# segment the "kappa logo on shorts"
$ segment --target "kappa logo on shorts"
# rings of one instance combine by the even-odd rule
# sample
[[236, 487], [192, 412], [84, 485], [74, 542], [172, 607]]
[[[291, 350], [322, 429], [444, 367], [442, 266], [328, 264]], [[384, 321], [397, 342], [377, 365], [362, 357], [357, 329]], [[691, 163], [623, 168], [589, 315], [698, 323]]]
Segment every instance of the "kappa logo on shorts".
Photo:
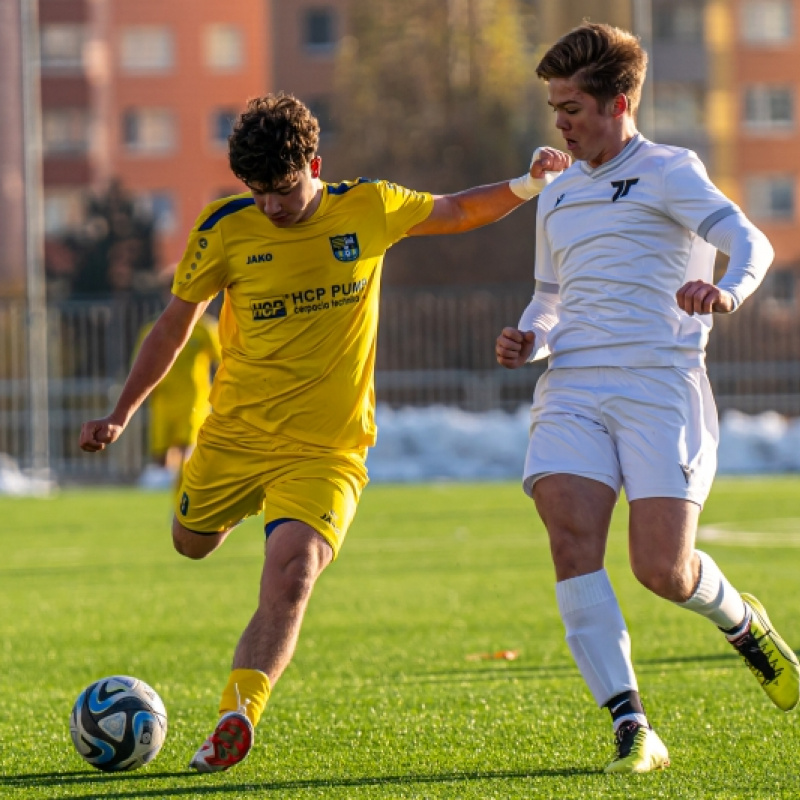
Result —
[[333, 253], [336, 259], [343, 262], [348, 262], [357, 260], [360, 255], [360, 249], [356, 233], [349, 233], [329, 238]]
[[180, 510], [181, 514], [185, 516], [188, 512], [190, 503], [188, 495], [185, 491], [182, 495], [180, 505]]

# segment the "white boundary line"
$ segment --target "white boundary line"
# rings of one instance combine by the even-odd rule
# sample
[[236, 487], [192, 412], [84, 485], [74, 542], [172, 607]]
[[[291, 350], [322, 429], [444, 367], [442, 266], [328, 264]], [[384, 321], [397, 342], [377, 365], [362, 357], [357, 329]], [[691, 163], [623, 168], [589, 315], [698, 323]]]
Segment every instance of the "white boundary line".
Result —
[[745, 530], [738, 528], [736, 523], [721, 523], [713, 525], [703, 525], [698, 528], [697, 540], [733, 546], [750, 547], [762, 546], [777, 547], [800, 548], [800, 518], [781, 518], [762, 520], [762, 530], [757, 531]]

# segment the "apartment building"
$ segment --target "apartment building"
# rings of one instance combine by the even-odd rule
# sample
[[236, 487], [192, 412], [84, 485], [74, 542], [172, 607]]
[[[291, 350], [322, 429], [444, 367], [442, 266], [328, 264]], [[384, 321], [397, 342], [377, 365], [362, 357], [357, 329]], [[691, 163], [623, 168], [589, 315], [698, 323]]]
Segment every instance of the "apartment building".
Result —
[[50, 239], [81, 224], [87, 189], [99, 189], [115, 178], [134, 195], [142, 209], [154, 215], [158, 232], [159, 262], [166, 267], [181, 258], [186, 233], [204, 204], [223, 194], [242, 190], [226, 165], [226, 141], [233, 119], [248, 97], [263, 93], [272, 83], [270, 51], [267, 45], [270, 26], [268, 7], [262, 0], [231, 4], [212, 0], [165, 2], [158, 0], [40, 0], [43, 135], [46, 233]]
[[800, 92], [800, 0], [653, 0], [652, 72], [655, 112], [655, 139], [696, 150], [707, 165], [712, 178], [768, 235], [776, 250], [776, 260], [762, 292], [791, 303], [800, 291], [800, 240], [795, 233], [798, 220], [798, 177], [800, 173], [800, 133], [797, 116]]
[[[333, 117], [336, 54], [347, 33], [352, 0], [254, 0], [230, 5], [217, 0], [39, 0], [46, 231], [50, 241], [81, 224], [86, 192], [117, 177], [157, 219], [160, 263], [166, 268], [180, 257], [186, 233], [204, 202], [240, 188], [226, 167], [225, 144], [232, 119], [247, 98], [271, 89], [290, 91], [306, 100], [323, 123], [322, 155], [334, 157], [336, 132]], [[646, 95], [650, 116], [641, 120], [644, 132], [654, 138], [697, 150], [716, 182], [768, 233], [777, 251], [774, 283], [790, 294], [800, 271], [800, 238], [795, 236], [800, 145], [796, 116], [800, 89], [800, 0], [566, 0], [533, 3], [540, 42], [548, 43], [585, 18], [612, 23], [643, 34], [652, 58]], [[18, 179], [4, 174], [4, 208], [20, 211]], [[4, 164], [14, 163], [19, 142], [4, 134]], [[328, 159], [325, 173], [334, 174], [337, 166]], [[13, 52], [4, 48], [11, 69]], [[14, 116], [3, 117], [6, 129]]]

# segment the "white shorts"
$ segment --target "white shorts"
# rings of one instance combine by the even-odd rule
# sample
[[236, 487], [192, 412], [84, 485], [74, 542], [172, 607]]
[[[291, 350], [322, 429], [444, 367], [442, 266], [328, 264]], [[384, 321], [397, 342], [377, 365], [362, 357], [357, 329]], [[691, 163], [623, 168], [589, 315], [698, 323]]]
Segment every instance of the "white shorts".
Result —
[[590, 478], [606, 484], [618, 493], [622, 485], [629, 501], [648, 497], [672, 497], [685, 499], [702, 506], [710, 491], [717, 465], [718, 424], [716, 408], [705, 370], [701, 367], [687, 369], [659, 368], [587, 367], [549, 369], [538, 381], [532, 406], [530, 437], [525, 466], [523, 487], [530, 496], [537, 480], [551, 474], [564, 473]]

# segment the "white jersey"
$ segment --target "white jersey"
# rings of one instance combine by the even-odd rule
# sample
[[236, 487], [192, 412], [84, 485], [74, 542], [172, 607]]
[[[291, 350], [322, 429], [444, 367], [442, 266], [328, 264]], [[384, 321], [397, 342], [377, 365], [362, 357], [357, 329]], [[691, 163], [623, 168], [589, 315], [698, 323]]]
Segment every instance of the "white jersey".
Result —
[[699, 158], [687, 149], [655, 144], [637, 134], [615, 158], [596, 168], [579, 161], [540, 193], [537, 217], [536, 289], [559, 293], [558, 320], [547, 336], [551, 368], [605, 366], [636, 367], [691, 367], [704, 365], [704, 352], [712, 322], [712, 314], [690, 316], [677, 307], [676, 292], [686, 282], [699, 279], [712, 283], [716, 249], [704, 239], [713, 224], [740, 210], [711, 183]]

